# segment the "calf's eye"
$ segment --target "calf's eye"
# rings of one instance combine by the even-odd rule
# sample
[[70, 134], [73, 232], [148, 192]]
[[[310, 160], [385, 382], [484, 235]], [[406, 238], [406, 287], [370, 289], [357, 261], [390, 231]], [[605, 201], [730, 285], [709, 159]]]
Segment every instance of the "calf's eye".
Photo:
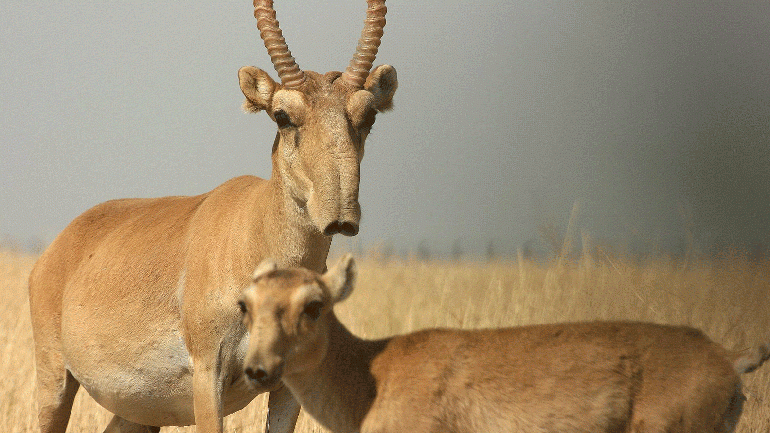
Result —
[[319, 318], [324, 304], [320, 301], [311, 301], [305, 305], [303, 312], [307, 317], [314, 321]]

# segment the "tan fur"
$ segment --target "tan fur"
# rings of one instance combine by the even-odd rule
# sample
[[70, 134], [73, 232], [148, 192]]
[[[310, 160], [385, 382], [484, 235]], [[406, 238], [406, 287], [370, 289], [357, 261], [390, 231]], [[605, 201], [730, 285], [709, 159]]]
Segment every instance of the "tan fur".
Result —
[[432, 329], [375, 341], [357, 339], [337, 319], [331, 307], [349, 295], [355, 280], [355, 264], [348, 255], [324, 275], [305, 269], [264, 269], [240, 298], [245, 322], [251, 333], [243, 370], [256, 386], [275, 385], [280, 379], [314, 418], [334, 432], [423, 432], [676, 433], [732, 432], [741, 414], [743, 399], [739, 374], [756, 368], [768, 358], [766, 346], [741, 357], [720, 347], [694, 328], [630, 322], [569, 323], [482, 330]]
[[[249, 111], [266, 110], [275, 121], [278, 110], [284, 110], [292, 124], [278, 129], [272, 155], [273, 171], [269, 181], [247, 175], [233, 179], [200, 196], [115, 200], [98, 205], [76, 218], [40, 257], [29, 278], [30, 304], [35, 341], [40, 428], [43, 433], [65, 431], [73, 399], [80, 384], [116, 417], [106, 431], [158, 431], [150, 426], [197, 424], [199, 432], [222, 432], [222, 416], [238, 410], [267, 388], [255, 388], [244, 382], [242, 372], [246, 333], [234, 305], [256, 265], [266, 257], [274, 257], [281, 266], [301, 266], [323, 272], [333, 233], [356, 234], [361, 213], [358, 201], [359, 169], [365, 141], [376, 112], [389, 107], [396, 88], [396, 71], [386, 64], [374, 70], [364, 89], [356, 90], [338, 80], [338, 71], [322, 75], [306, 70], [306, 80], [299, 89], [286, 90], [258, 68], [244, 67], [238, 73]], [[278, 392], [270, 398], [270, 420], [273, 431], [291, 432], [299, 409], [288, 392]]]

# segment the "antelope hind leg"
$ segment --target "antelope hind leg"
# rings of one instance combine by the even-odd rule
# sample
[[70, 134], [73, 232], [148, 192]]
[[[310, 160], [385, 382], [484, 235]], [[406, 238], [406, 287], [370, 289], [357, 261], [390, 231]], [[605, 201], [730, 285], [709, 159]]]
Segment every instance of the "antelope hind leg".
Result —
[[282, 387], [269, 393], [268, 404], [268, 412], [265, 430], [266, 433], [293, 433], [300, 411], [300, 405], [285, 386]]
[[115, 415], [104, 431], [104, 433], [159, 433], [161, 427], [139, 425], [126, 420]]
[[37, 387], [38, 417], [41, 433], [65, 433], [68, 424], [74, 399], [80, 386], [76, 379], [65, 368], [60, 353], [47, 353], [47, 360], [43, 362], [44, 355], [38, 350], [37, 355], [38, 360], [37, 367]]

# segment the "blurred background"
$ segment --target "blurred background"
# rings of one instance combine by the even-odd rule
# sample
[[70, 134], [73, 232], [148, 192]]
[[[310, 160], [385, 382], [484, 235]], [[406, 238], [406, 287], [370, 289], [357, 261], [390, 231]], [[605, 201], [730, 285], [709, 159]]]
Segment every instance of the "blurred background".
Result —
[[[762, 254], [770, 243], [770, 1], [555, 1], [465, 2], [388, 0], [388, 22], [376, 64], [392, 64], [399, 73], [395, 110], [378, 116], [362, 165], [361, 200], [364, 215], [358, 237], [335, 239], [336, 247], [401, 255], [485, 257], [549, 251], [565, 237], [587, 237], [637, 253], [698, 251], [706, 255], [731, 247]], [[200, 194], [242, 173], [270, 176], [270, 150], [276, 127], [264, 113], [244, 115], [236, 71], [243, 65], [256, 65], [276, 75], [257, 32], [251, 2], [171, 1], [41, 3], [11, 0], [0, 3], [0, 184], [0, 244], [39, 252], [76, 216], [97, 203], [113, 198]], [[367, 7], [362, 0], [276, 1], [277, 16], [291, 50], [301, 68], [321, 72], [344, 69], [355, 49]]]

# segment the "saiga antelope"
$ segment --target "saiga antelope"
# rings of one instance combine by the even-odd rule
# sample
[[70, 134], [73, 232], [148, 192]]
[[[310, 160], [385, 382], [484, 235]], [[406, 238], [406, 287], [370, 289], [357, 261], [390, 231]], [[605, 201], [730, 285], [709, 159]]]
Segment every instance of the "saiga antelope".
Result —
[[256, 269], [253, 280], [238, 302], [246, 325], [251, 334], [243, 372], [258, 388], [276, 386], [281, 380], [310, 415], [335, 433], [436, 432], [463, 433], [481, 432], [560, 433], [711, 433], [732, 432], [740, 416], [744, 399], [739, 374], [755, 370], [770, 356], [766, 345], [745, 356], [729, 352], [692, 328], [628, 322], [601, 322], [560, 324], [484, 330], [432, 329], [375, 341], [362, 340], [352, 335], [337, 319], [331, 307], [351, 294], [356, 273], [353, 258], [346, 256], [324, 275], [305, 269], [280, 269], [268, 259]]
[[275, 82], [264, 70], [244, 66], [238, 73], [246, 111], [265, 111], [279, 126], [272, 149], [272, 174], [269, 180], [246, 176], [231, 179], [210, 192], [197, 196], [115, 200], [100, 204], [80, 215], [61, 232], [37, 262], [28, 280], [36, 356], [39, 424], [42, 433], [65, 432], [76, 392], [81, 384], [97, 402], [115, 414], [106, 431], [159, 431], [159, 426], [196, 424], [198, 432], [222, 432], [222, 417], [241, 409], [259, 393], [270, 390], [268, 424], [270, 432], [292, 432], [300, 408], [288, 391], [274, 387], [253, 387], [244, 380], [242, 363], [247, 344], [239, 313], [232, 308], [256, 265], [265, 257], [275, 257], [281, 265], [323, 270], [333, 234], [356, 235], [359, 228], [359, 169], [366, 139], [377, 113], [390, 108], [397, 85], [396, 71], [386, 64], [370, 70], [382, 36], [386, 10], [383, 0], [370, 0], [359, 46], [346, 71], [322, 74], [300, 70], [285, 43], [270, 0], [254, 0], [255, 15], [262, 38], [282, 83]]

